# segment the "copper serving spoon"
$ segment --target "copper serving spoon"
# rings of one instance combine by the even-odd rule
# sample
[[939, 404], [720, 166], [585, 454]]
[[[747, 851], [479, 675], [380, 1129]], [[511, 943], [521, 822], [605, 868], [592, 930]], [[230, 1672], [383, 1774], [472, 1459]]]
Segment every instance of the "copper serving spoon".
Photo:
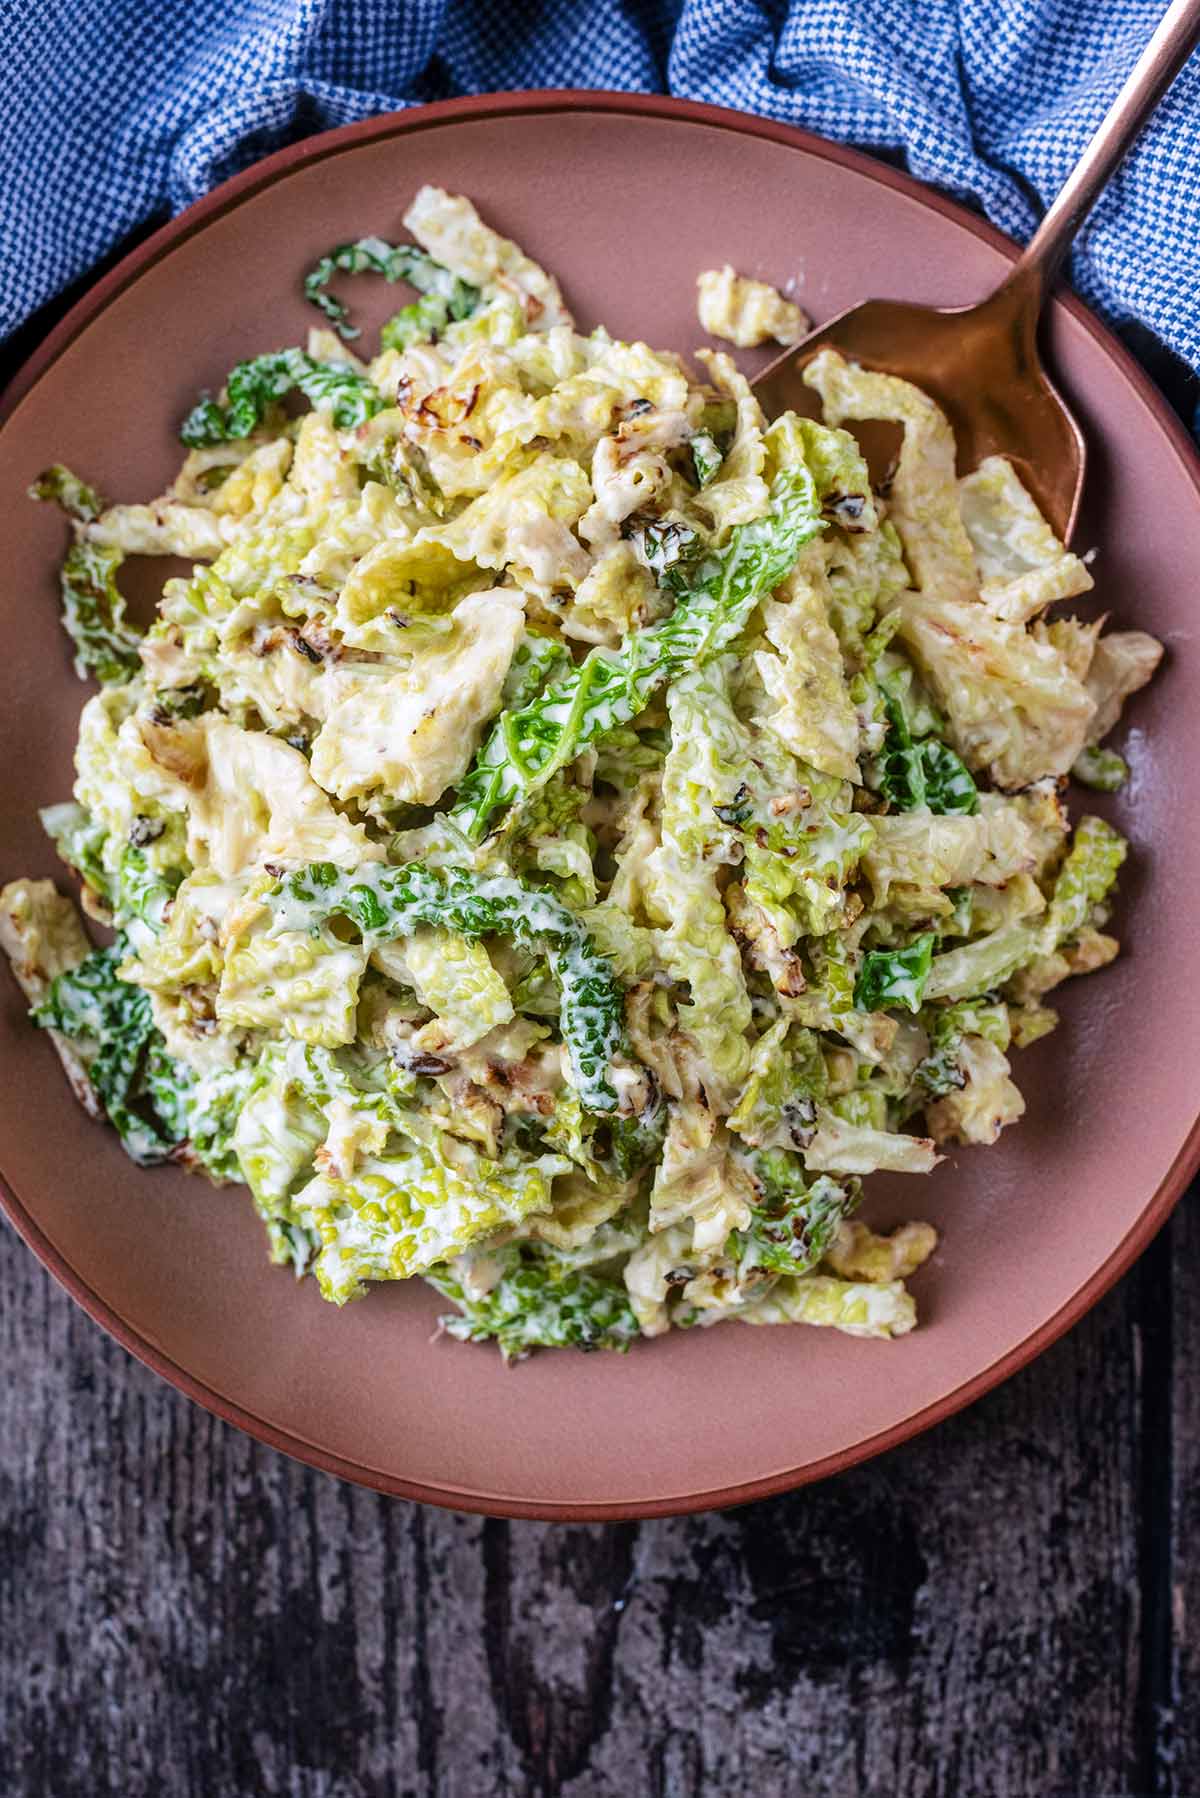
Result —
[[753, 384], [769, 418], [790, 408], [812, 414], [815, 398], [800, 378], [804, 364], [820, 350], [832, 346], [850, 360], [907, 379], [928, 392], [946, 412], [958, 438], [960, 470], [969, 471], [991, 453], [1009, 457], [1062, 541], [1068, 541], [1077, 519], [1086, 469], [1086, 444], [1080, 426], [1045, 372], [1037, 348], [1037, 325], [1051, 282], [1086, 215], [1135, 140], [1157, 102], [1200, 38], [1200, 0], [1173, 0], [1088, 147], [1014, 266], [995, 292], [971, 306], [944, 309], [898, 301], [871, 299], [835, 317], [772, 362]]

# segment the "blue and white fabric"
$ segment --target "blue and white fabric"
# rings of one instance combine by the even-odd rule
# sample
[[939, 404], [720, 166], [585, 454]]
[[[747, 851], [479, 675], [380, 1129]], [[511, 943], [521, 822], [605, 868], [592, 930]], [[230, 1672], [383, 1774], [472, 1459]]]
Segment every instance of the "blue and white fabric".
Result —
[[[536, 86], [661, 91], [756, 112], [846, 142], [903, 154], [913, 174], [979, 206], [1003, 230], [1024, 238], [1065, 177], [1162, 13], [1164, 0], [154, 0], [0, 0], [0, 338], [148, 219], [181, 209], [237, 170], [297, 137], [398, 107], [459, 94]], [[1197, 370], [1200, 363], [1200, 59], [1194, 57], [1095, 213], [1070, 271], [1076, 288], [1112, 322], [1140, 320]]]

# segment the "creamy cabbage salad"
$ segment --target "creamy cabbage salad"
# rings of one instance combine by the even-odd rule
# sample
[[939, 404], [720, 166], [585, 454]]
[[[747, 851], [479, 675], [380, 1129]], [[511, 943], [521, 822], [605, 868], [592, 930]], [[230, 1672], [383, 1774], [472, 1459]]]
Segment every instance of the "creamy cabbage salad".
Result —
[[[1100, 741], [1161, 656], [1154, 639], [1046, 609], [1092, 586], [1002, 459], [958, 480], [949, 424], [922, 391], [824, 351], [806, 371], [825, 422], [788, 414], [770, 423], [727, 354], [700, 350], [697, 363], [575, 328], [555, 279], [482, 223], [468, 200], [424, 187], [404, 218], [412, 243], [368, 239], [332, 250], [305, 281], [326, 322], [299, 346], [243, 362], [182, 423], [187, 456], [170, 490], [149, 504], [108, 504], [61, 466], [35, 486], [73, 520], [61, 595], [79, 673], [100, 682], [81, 715], [74, 796], [42, 819], [111, 945], [92, 948], [73, 904], [47, 880], [15, 880], [0, 894], [0, 938], [85, 1107], [111, 1122], [138, 1164], [169, 1162], [251, 1189], [272, 1253], [339, 1306], [378, 1281], [424, 1276], [454, 1307], [445, 1329], [517, 1357], [538, 1346], [616, 1347], [694, 1324], [805, 1322], [888, 1338], [916, 1321], [905, 1280], [936, 1244], [924, 1223], [879, 1236], [854, 1219], [864, 1175], [931, 1172], [944, 1145], [990, 1143], [1023, 1112], [1008, 1054], [1055, 1028], [1050, 989], [1118, 953], [1103, 925], [1125, 842], [1098, 816], [1067, 821], [1066, 776], [1111, 790], [1126, 768]], [[700, 277], [704, 325], [741, 343], [803, 329], [794, 304], [725, 268]], [[413, 289], [367, 362], [331, 278], [365, 272]], [[131, 555], [185, 557], [144, 635], [127, 620], [117, 572]], [[904, 446], [880, 491], [845, 424], [896, 420]]]

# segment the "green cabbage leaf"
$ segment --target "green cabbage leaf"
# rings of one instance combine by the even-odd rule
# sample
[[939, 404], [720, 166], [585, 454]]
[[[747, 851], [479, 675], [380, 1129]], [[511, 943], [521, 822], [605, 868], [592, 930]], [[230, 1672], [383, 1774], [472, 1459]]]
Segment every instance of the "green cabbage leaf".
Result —
[[296, 389], [315, 406], [327, 407], [337, 429], [350, 430], [362, 424], [383, 408], [384, 400], [369, 379], [345, 363], [320, 362], [298, 348], [289, 348], [237, 364], [225, 379], [226, 404], [203, 397], [182, 422], [179, 436], [189, 447], [196, 448], [249, 437], [263, 422], [269, 408]]
[[456, 1304], [459, 1313], [440, 1320], [447, 1333], [462, 1341], [495, 1341], [506, 1361], [518, 1360], [539, 1347], [577, 1347], [585, 1350], [610, 1349], [625, 1352], [641, 1332], [621, 1280], [570, 1265], [545, 1247], [527, 1242], [515, 1242], [494, 1253], [502, 1271], [496, 1283], [480, 1296], [469, 1296], [452, 1265], [434, 1268], [426, 1277], [431, 1285]]
[[725, 649], [742, 630], [756, 603], [788, 574], [802, 546], [824, 528], [816, 486], [806, 466], [800, 464], [776, 476], [766, 517], [735, 527], [724, 547], [674, 561], [662, 571], [663, 584], [675, 599], [675, 610], [660, 623], [629, 637], [617, 653], [594, 648], [583, 662], [522, 708], [500, 713], [461, 786], [450, 817], [471, 841], [479, 842], [495, 824], [496, 815], [536, 790], [590, 745], [638, 715], [663, 684]]
[[280, 931], [314, 929], [333, 916], [347, 917], [360, 928], [365, 946], [373, 947], [410, 933], [421, 925], [441, 926], [473, 939], [496, 933], [508, 936], [519, 946], [546, 955], [561, 995], [561, 1032], [569, 1051], [575, 1083], [588, 1110], [604, 1112], [617, 1109], [617, 1096], [610, 1082], [610, 1064], [622, 1040], [622, 996], [609, 962], [598, 952], [579, 917], [552, 896], [500, 875], [475, 876], [462, 869], [435, 869], [414, 863], [398, 868], [369, 863], [350, 874], [329, 863], [315, 863], [288, 875], [267, 897]]
[[349, 323], [346, 305], [327, 289], [336, 273], [375, 273], [391, 284], [403, 281], [421, 294], [421, 300], [403, 309], [383, 330], [384, 347], [403, 349], [410, 342], [436, 337], [449, 321], [468, 318], [480, 303], [480, 289], [456, 277], [418, 246], [410, 244], [393, 245], [371, 236], [334, 247], [309, 270], [304, 279], [305, 297], [321, 311], [344, 340], [356, 338], [361, 332]]

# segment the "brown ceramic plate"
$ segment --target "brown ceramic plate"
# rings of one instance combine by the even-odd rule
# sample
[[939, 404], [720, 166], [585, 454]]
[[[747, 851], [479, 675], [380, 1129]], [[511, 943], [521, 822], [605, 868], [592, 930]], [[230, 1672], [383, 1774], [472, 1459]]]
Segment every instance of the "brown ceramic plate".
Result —
[[[493, 1349], [431, 1340], [441, 1300], [414, 1281], [339, 1312], [266, 1261], [261, 1231], [241, 1188], [216, 1191], [172, 1171], [140, 1172], [72, 1103], [49, 1043], [29, 1026], [9, 978], [0, 978], [1, 1156], [7, 1212], [38, 1255], [99, 1322], [182, 1391], [264, 1440], [329, 1471], [405, 1496], [494, 1513], [570, 1518], [645, 1515], [743, 1502], [843, 1468], [928, 1426], [1009, 1375], [1074, 1322], [1148, 1243], [1196, 1165], [1200, 1012], [1194, 997], [1200, 838], [1190, 777], [1200, 763], [1200, 639], [1193, 624], [1200, 551], [1200, 475], [1185, 435], [1133, 362], [1072, 297], [1052, 306], [1050, 360], [1088, 432], [1092, 459], [1081, 547], [1099, 546], [1097, 605], [1168, 640], [1169, 664], [1135, 706], [1128, 746], [1134, 779], [1113, 810], [1136, 844], [1123, 886], [1123, 960], [1066, 993], [1061, 1032], [1018, 1059], [1029, 1115], [994, 1149], [957, 1154], [930, 1179], [873, 1183], [872, 1218], [930, 1217], [945, 1234], [936, 1262], [914, 1281], [923, 1326], [892, 1346], [802, 1328], [684, 1333], [622, 1356], [549, 1354], [506, 1371]], [[779, 283], [798, 275], [800, 296], [818, 319], [872, 293], [952, 305], [982, 295], [1016, 252], [998, 233], [899, 174], [785, 128], [684, 102], [578, 93], [474, 98], [367, 122], [283, 152], [225, 186], [141, 247], [72, 312], [9, 394], [0, 440], [5, 661], [0, 726], [0, 877], [57, 872], [35, 808], [68, 795], [80, 687], [68, 668], [54, 594], [62, 524], [23, 495], [37, 470], [62, 458], [116, 499], [156, 493], [180, 459], [173, 428], [195, 395], [241, 357], [299, 339], [313, 317], [298, 295], [297, 275], [333, 242], [368, 232], [394, 233], [412, 190], [429, 179], [472, 196], [489, 219], [558, 273], [580, 320], [687, 352], [699, 338], [693, 308], [696, 271], [723, 260]], [[374, 324], [389, 295], [362, 282], [355, 300]]]

